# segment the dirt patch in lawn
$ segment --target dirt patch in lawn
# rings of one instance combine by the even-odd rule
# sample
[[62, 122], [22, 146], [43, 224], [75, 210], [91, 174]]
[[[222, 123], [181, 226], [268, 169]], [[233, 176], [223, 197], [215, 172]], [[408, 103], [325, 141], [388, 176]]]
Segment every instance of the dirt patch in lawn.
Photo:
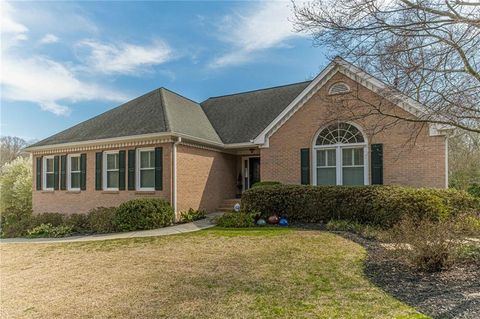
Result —
[[228, 230], [216, 228], [195, 233], [151, 238], [127, 239], [86, 243], [18, 245], [0, 244], [1, 316], [7, 318], [257, 318], [333, 318], [362, 317], [368, 318], [423, 317], [412, 308], [398, 301], [371, 283], [364, 275], [363, 264], [366, 252], [359, 244], [327, 232], [277, 229]]

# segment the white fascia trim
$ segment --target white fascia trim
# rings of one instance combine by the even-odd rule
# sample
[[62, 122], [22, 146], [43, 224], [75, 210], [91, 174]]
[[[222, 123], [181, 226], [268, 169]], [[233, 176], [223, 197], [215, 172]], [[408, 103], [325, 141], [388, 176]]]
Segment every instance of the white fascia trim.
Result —
[[84, 146], [96, 146], [98, 145], [141, 140], [152, 138], [164, 138], [169, 137], [182, 138], [191, 141], [224, 149], [230, 149], [246, 147], [257, 147], [253, 142], [239, 143], [225, 144], [220, 142], [216, 142], [202, 138], [192, 136], [187, 134], [171, 132], [161, 132], [159, 133], [153, 133], [136, 135], [101, 139], [76, 142], [64, 143], [25, 148], [24, 151], [31, 152], [54, 149], [75, 147]]
[[267, 134], [275, 128], [291, 111], [298, 104], [312, 91], [313, 91], [317, 84], [323, 80], [335, 67], [335, 63], [331, 62], [320, 74], [316, 76], [312, 82], [282, 111], [254, 140], [254, 144], [261, 145], [268, 143], [267, 138]]
[[[388, 88], [384, 83], [344, 60], [337, 57], [318, 75], [314, 79], [273, 121], [254, 139], [254, 143], [262, 147], [268, 147], [269, 141], [269, 137], [279, 128], [309, 99], [309, 95], [312, 95], [320, 89], [333, 75], [339, 72], [350, 78], [354, 81], [363, 84], [376, 93], [381, 95], [394, 104], [398, 106], [407, 112], [417, 117], [425, 114], [425, 106], [400, 92], [394, 96], [384, 96], [381, 91]], [[444, 135], [446, 130], [452, 130], [453, 126], [441, 125], [439, 130], [439, 124], [430, 124], [430, 130], [429, 132], [431, 136], [440, 135]]]

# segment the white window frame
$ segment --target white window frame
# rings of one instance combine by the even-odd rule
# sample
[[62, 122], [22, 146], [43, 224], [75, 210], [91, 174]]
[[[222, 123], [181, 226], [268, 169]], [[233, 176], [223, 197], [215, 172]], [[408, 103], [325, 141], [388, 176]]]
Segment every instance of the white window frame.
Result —
[[[103, 160], [102, 167], [103, 165], [102, 176], [103, 174], [102, 178], [103, 190], [108, 191], [118, 191], [119, 189], [118, 187], [114, 188], [108, 188], [107, 185], [107, 155], [110, 154], [119, 154], [119, 150], [113, 150], [111, 151], [104, 151], [103, 154]], [[117, 171], [119, 171], [119, 167], [118, 166]]]
[[317, 185], [317, 150], [336, 149], [336, 185], [343, 185], [343, 157], [342, 150], [345, 148], [363, 148], [364, 164], [364, 185], [369, 185], [370, 181], [368, 171], [369, 173], [368, 148], [368, 141], [366, 135], [360, 127], [354, 123], [350, 122], [343, 122], [353, 126], [357, 128], [363, 136], [365, 142], [361, 143], [338, 144], [320, 145], [316, 145], [316, 143], [318, 136], [326, 127], [322, 127], [315, 135], [313, 140], [312, 149], [312, 165], [311, 170], [313, 174], [312, 183], [313, 185]]
[[66, 179], [67, 185], [67, 190], [70, 191], [80, 191], [81, 189], [80, 187], [76, 188], [71, 187], [71, 176], [72, 172], [71, 165], [71, 158], [79, 158], [79, 170], [77, 171], [73, 171], [76, 173], [80, 173], [80, 177], [81, 175], [81, 154], [77, 153], [79, 154], [68, 154], [67, 157], [67, 181]]
[[[54, 184], [51, 188], [47, 188], [47, 160], [51, 159], [52, 160], [54, 161], [54, 155], [50, 155], [52, 156], [44, 156], [42, 162], [42, 190], [47, 191], [53, 191], [54, 189]], [[54, 166], [53, 173], [55, 176], [55, 168]]]
[[[347, 83], [343, 82], [336, 82], [329, 87], [328, 94], [331, 95], [343, 94], [351, 92], [351, 88], [350, 87]], [[347, 88], [346, 89], [345, 91], [333, 92], [333, 88], [337, 85], [343, 85]]]
[[[155, 184], [154, 187], [141, 187], [140, 179], [141, 177], [140, 173], [141, 169], [140, 164], [141, 166], [140, 157], [140, 153], [143, 152], [154, 152], [154, 158], [155, 156], [155, 149], [154, 147], [151, 147], [147, 148], [140, 148], [136, 149], [136, 159], [135, 164], [136, 162], [135, 169], [136, 191], [155, 191]], [[154, 174], [155, 176], [155, 158], [154, 160], [154, 164], [153, 168]]]

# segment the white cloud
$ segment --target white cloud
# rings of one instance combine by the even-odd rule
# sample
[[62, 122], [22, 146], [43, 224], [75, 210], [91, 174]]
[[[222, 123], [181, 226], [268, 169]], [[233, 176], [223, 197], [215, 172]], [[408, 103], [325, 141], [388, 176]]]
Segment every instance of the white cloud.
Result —
[[59, 41], [59, 39], [56, 35], [49, 33], [48, 32], [40, 41], [40, 43], [44, 44], [48, 44], [55, 43]]
[[287, 40], [301, 35], [293, 31], [293, 26], [290, 20], [292, 17], [292, 10], [291, 5], [287, 2], [265, 2], [257, 4], [246, 13], [239, 13], [232, 15], [225, 16], [218, 26], [219, 30], [222, 34], [222, 40], [232, 45], [231, 51], [214, 59], [210, 64], [211, 67], [222, 67], [246, 62], [252, 59], [254, 53], [271, 48], [283, 46]]
[[[125, 101], [128, 97], [124, 94], [95, 83], [81, 80], [78, 74], [64, 64], [55, 61], [50, 58], [33, 53], [24, 54], [26, 46], [20, 46], [20, 40], [27, 41], [30, 28], [16, 19], [15, 14], [18, 10], [8, 3], [1, 2], [1, 34], [2, 38], [0, 83], [2, 91], [2, 99], [17, 101], [23, 101], [35, 103], [45, 110], [57, 114], [69, 114], [68, 103], [91, 100]], [[56, 40], [50, 36], [48, 41]]]
[[1, 30], [2, 33], [11, 34], [19, 34], [27, 32], [28, 28], [24, 25], [14, 20], [12, 17], [15, 10], [8, 2], [2, 2], [0, 6]]
[[86, 83], [78, 79], [75, 74], [63, 65], [48, 58], [37, 56], [25, 59], [3, 55], [2, 61], [2, 66], [1, 83], [3, 87], [3, 98], [16, 101], [24, 101], [36, 103], [40, 105], [42, 109], [46, 110], [58, 115], [69, 114], [69, 109], [66, 103], [90, 100], [94, 100], [125, 101], [128, 97], [121, 93], [105, 88], [100, 85], [93, 83]]
[[158, 40], [147, 46], [142, 46], [126, 43], [103, 43], [93, 40], [82, 40], [77, 46], [81, 49], [86, 49], [86, 51], [80, 54], [81, 59], [84, 53], [86, 55], [83, 58], [90, 70], [108, 74], [116, 73], [123, 74], [134, 74], [140, 71], [145, 67], [151, 65], [156, 65], [164, 63], [172, 58], [172, 50], [165, 42]]

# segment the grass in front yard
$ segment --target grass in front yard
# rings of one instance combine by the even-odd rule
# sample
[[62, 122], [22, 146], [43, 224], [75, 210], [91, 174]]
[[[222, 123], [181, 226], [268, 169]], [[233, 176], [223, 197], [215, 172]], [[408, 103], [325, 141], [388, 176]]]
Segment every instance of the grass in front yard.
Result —
[[274, 228], [232, 229], [215, 228], [199, 232], [172, 236], [67, 244], [4, 244], [0, 246], [1, 316], [7, 318], [191, 318], [398, 318], [424, 317], [414, 310], [398, 301], [370, 283], [365, 277], [362, 270], [365, 251], [361, 246], [331, 233]]

